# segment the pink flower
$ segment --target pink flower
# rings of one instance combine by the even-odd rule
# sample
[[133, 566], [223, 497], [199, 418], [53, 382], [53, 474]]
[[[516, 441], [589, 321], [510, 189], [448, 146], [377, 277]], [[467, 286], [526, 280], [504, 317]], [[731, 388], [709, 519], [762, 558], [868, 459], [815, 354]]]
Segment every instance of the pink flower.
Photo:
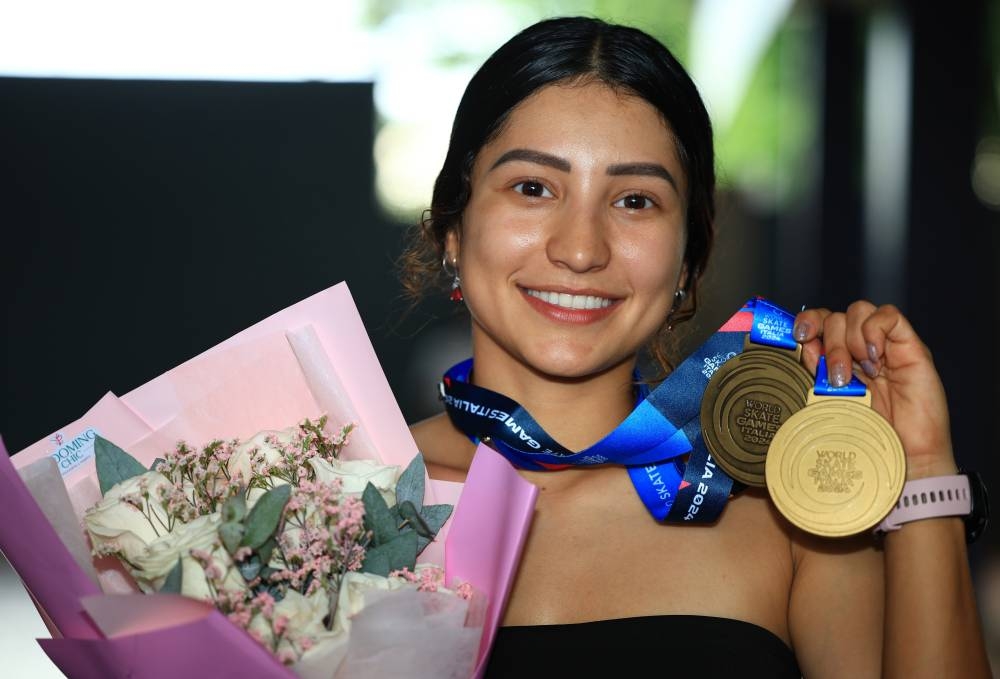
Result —
[[462, 598], [466, 600], [470, 600], [473, 595], [473, 588], [470, 582], [461, 582], [455, 589], [457, 595]]

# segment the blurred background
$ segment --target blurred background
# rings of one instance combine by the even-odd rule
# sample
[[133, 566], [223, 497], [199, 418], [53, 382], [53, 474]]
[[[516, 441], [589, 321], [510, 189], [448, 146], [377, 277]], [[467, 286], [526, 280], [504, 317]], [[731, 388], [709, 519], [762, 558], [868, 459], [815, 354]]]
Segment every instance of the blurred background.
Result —
[[[412, 422], [438, 411], [435, 383], [445, 368], [468, 354], [467, 321], [440, 296], [413, 307], [401, 297], [393, 269], [407, 227], [420, 218], [445, 152], [451, 120], [465, 84], [487, 55], [518, 30], [544, 17], [581, 13], [637, 26], [663, 40], [689, 69], [707, 101], [715, 125], [720, 183], [719, 238], [698, 317], [686, 328], [685, 347], [699, 343], [747, 298], [760, 293], [795, 311], [803, 305], [839, 308], [860, 297], [899, 305], [932, 350], [948, 391], [959, 464], [980, 471], [999, 494], [996, 418], [1000, 397], [1000, 265], [1000, 0], [941, 2], [744, 0], [338, 0], [137, 2], [124, 0], [0, 2], [0, 269], [6, 327], [0, 388], [0, 433], [12, 454], [80, 416], [106, 392], [125, 393], [266, 316], [342, 280], [347, 280], [403, 413]], [[0, 650], [8, 677], [60, 676], [31, 640], [47, 634], [10, 568], [0, 559]], [[1000, 667], [1000, 533], [995, 526], [970, 554], [995, 666]]]

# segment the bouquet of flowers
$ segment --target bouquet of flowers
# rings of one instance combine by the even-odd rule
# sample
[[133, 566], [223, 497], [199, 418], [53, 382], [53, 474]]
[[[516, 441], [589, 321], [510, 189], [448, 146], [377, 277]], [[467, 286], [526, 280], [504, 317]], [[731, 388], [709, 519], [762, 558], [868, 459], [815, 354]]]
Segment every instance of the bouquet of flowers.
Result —
[[[331, 438], [325, 432], [326, 417], [280, 432], [261, 432], [246, 442], [216, 440], [196, 451], [182, 442], [147, 471], [135, 458], [100, 436], [95, 440], [95, 463], [104, 498], [83, 517], [95, 554], [117, 556], [143, 591], [175, 593], [207, 600], [288, 666], [322, 656], [326, 677], [339, 666], [347, 651], [351, 617], [362, 609], [361, 593], [370, 590], [452, 593], [444, 585], [444, 570], [434, 565], [416, 565], [417, 554], [432, 540], [453, 509], [445, 504], [424, 506], [424, 468], [419, 454], [401, 476], [397, 467], [368, 460], [341, 461], [337, 458], [353, 426], [345, 426]], [[481, 624], [466, 626], [466, 607], [460, 603], [471, 598], [471, 586], [464, 582], [457, 587], [458, 601], [434, 601], [434, 624], [441, 632], [433, 649], [434, 655], [451, 654], [454, 664], [464, 657], [472, 665]], [[424, 633], [421, 619], [408, 619], [404, 634]]]
[[[428, 480], [344, 285], [339, 285], [271, 317], [123, 397], [106, 396], [80, 420], [8, 460], [0, 446], [0, 543], [56, 638], [39, 643], [69, 677], [174, 677], [184, 672], [215, 676], [289, 677], [288, 664], [300, 676], [479, 676], [495, 632], [533, 507], [535, 491], [488, 448], [478, 451], [465, 486]], [[236, 436], [258, 432], [243, 443]]]

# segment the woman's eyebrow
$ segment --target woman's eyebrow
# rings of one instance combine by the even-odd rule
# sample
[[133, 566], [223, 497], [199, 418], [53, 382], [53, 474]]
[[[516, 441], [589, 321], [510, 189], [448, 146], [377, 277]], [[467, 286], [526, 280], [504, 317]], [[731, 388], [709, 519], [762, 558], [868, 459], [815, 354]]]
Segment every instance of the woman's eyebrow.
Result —
[[679, 191], [677, 183], [672, 174], [662, 165], [655, 163], [625, 163], [612, 165], [607, 168], [607, 174], [611, 176], [634, 175], [659, 177], [671, 184], [675, 191]]
[[506, 152], [490, 167], [490, 171], [504, 163], [514, 161], [524, 161], [547, 166], [565, 172], [571, 172], [571, 165], [567, 160], [551, 154], [539, 151], [529, 149], [517, 148]]

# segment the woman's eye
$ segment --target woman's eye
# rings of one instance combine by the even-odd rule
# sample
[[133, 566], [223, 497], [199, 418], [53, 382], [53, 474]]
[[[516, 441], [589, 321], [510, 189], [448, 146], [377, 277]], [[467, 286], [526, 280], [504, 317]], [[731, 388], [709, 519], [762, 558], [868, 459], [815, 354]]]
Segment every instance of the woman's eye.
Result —
[[514, 190], [525, 196], [534, 197], [552, 197], [552, 194], [541, 182], [528, 180], [517, 183], [513, 186]]
[[654, 205], [653, 201], [646, 196], [639, 194], [630, 194], [612, 204], [616, 207], [621, 207], [633, 210], [639, 210], [646, 209]]

